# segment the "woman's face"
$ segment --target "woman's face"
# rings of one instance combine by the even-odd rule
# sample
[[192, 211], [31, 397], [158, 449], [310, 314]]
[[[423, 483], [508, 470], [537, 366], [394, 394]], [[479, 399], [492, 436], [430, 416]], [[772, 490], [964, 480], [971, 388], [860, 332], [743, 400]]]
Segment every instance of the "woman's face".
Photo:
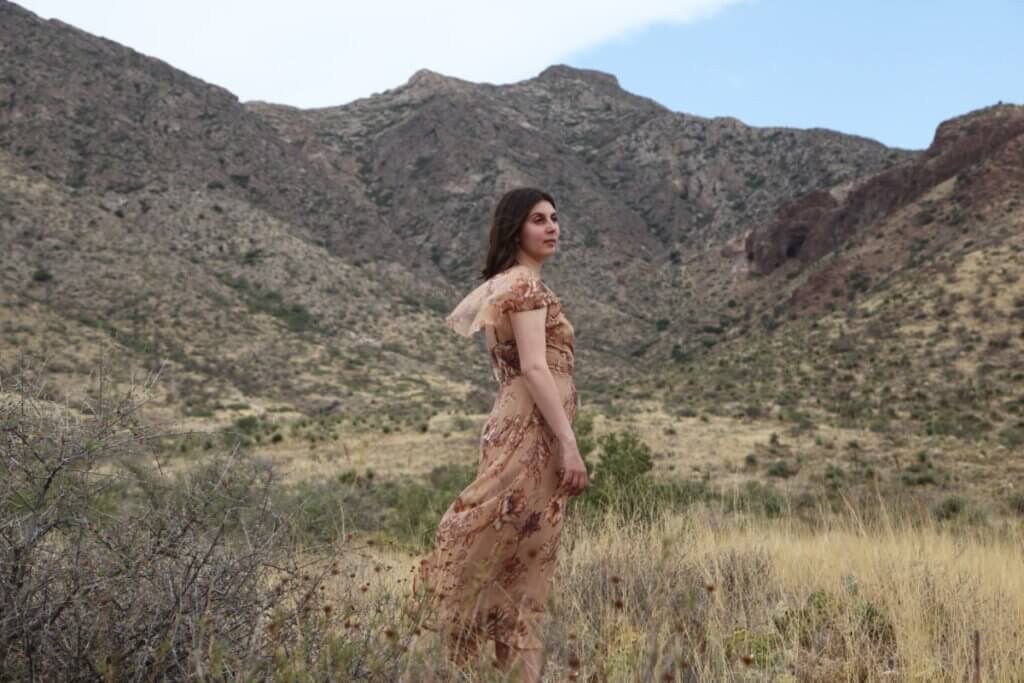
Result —
[[520, 249], [537, 261], [542, 261], [553, 255], [557, 247], [560, 229], [559, 228], [557, 212], [550, 202], [542, 200], [532, 207], [521, 230], [520, 237]]

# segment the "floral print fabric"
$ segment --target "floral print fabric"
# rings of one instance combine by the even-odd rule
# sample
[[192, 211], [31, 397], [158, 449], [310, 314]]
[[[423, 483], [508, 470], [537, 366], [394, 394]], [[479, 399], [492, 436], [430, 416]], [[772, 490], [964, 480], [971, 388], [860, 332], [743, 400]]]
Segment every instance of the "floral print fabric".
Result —
[[492, 327], [487, 347], [497, 388], [494, 404], [481, 430], [476, 478], [452, 502], [438, 524], [433, 549], [414, 566], [413, 591], [429, 592], [431, 612], [424, 626], [444, 632], [449, 654], [459, 661], [476, 656], [487, 639], [521, 650], [539, 648], [549, 585], [556, 564], [567, 494], [559, 489], [560, 469], [557, 439], [531, 397], [521, 372], [508, 313], [547, 307], [545, 351], [570, 424], [576, 420], [577, 394], [574, 382], [574, 330], [564, 314], [560, 300], [527, 267], [517, 265], [487, 280], [460, 302], [445, 321], [454, 331], [469, 337], [481, 329]]

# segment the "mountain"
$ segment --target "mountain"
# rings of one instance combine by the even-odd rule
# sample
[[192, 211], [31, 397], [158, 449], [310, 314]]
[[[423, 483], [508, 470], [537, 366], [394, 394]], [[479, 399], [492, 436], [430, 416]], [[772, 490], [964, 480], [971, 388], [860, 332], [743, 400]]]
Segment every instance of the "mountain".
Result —
[[906, 485], [982, 494], [986, 499], [1019, 497], [1018, 483], [1024, 471], [1024, 279], [1024, 106], [998, 103], [943, 122], [926, 152], [850, 186], [813, 191], [783, 205], [706, 268], [720, 273], [728, 262], [746, 265], [750, 274], [728, 292], [735, 306], [717, 307], [723, 324], [675, 348], [678, 364], [663, 363], [660, 379], [637, 390], [668, 397], [663, 403], [675, 418], [707, 414], [732, 418], [730, 430], [740, 433], [776, 422], [791, 441], [714, 464], [749, 477], [795, 477], [803, 486], [839, 488], [893, 479]]
[[[417, 422], [443, 408], [487, 407], [492, 388], [483, 353], [443, 327], [443, 315], [474, 283], [493, 203], [510, 186], [533, 183], [554, 192], [563, 224], [562, 250], [545, 268], [545, 278], [563, 299], [578, 332], [581, 392], [599, 403], [642, 391], [720, 342], [751, 333], [751, 322], [780, 304], [764, 255], [788, 239], [782, 212], [827, 194], [840, 200], [881, 175], [928, 161], [927, 152], [887, 148], [874, 140], [827, 130], [748, 126], [732, 117], [705, 118], [678, 112], [622, 89], [611, 74], [555, 64], [531, 79], [504, 85], [473, 83], [422, 69], [398, 87], [339, 106], [305, 110], [267, 102], [249, 101], [124, 46], [0, 0], [0, 236], [3, 240], [1, 365], [9, 367], [17, 350], [42, 351], [55, 362], [55, 390], [73, 385], [102, 347], [110, 343], [139, 370], [164, 365], [166, 414], [225, 419], [245, 409], [379, 415]], [[799, 261], [828, 256], [817, 236], [809, 238]], [[871, 193], [849, 211], [877, 208]], [[852, 235], [862, 224], [843, 222]]]

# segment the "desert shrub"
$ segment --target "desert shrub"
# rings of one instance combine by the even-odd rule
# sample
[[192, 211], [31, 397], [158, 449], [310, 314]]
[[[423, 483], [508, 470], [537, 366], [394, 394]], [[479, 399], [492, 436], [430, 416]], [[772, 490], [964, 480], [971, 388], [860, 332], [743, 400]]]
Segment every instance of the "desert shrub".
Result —
[[350, 470], [328, 478], [304, 480], [293, 485], [278, 487], [274, 494], [276, 508], [289, 518], [296, 533], [307, 543], [333, 543], [353, 532], [368, 532], [384, 535], [390, 540], [420, 548], [432, 542], [438, 521], [457, 496], [475, 478], [476, 466], [469, 464], [448, 464], [435, 467], [425, 482], [418, 479], [382, 479], [372, 476], [360, 475]]
[[935, 507], [935, 514], [938, 519], [945, 520], [955, 518], [964, 512], [968, 506], [966, 499], [958, 495], [951, 495], [940, 501]]
[[926, 451], [919, 451], [916, 455], [916, 461], [907, 466], [901, 474], [901, 479], [907, 486], [938, 485], [944, 478], [929, 458]]
[[427, 486], [417, 481], [405, 482], [390, 489], [392, 495], [384, 500], [392, 510], [389, 527], [398, 540], [412, 543], [420, 547], [431, 544], [434, 539], [437, 522], [454, 500], [475, 478], [477, 467], [469, 464], [449, 464], [432, 468]]
[[305, 541], [311, 543], [328, 543], [338, 540], [351, 531], [376, 531], [385, 526], [385, 511], [381, 508], [379, 491], [380, 487], [373, 477], [357, 475], [355, 471], [350, 470], [331, 477], [306, 479], [292, 485], [279, 487], [274, 491], [275, 505], [281, 512], [289, 517], [297, 534]]
[[33, 281], [40, 282], [45, 282], [53, 279], [52, 273], [43, 266], [37, 266], [32, 275]]
[[[117, 396], [103, 369], [98, 388], [71, 408], [46, 400], [46, 370], [19, 366], [12, 375], [0, 375], [0, 438], [0, 669], [7, 680], [188, 679], [200, 672], [217, 677], [234, 670], [262, 679], [275, 667], [275, 649], [309, 638], [308, 597], [322, 571], [298, 566], [287, 521], [274, 513], [271, 503], [272, 470], [237, 450], [210, 454], [207, 461], [184, 476], [170, 476], [154, 465], [159, 453], [152, 450], [159, 437], [140, 418], [146, 397], [134, 383]], [[270, 632], [265, 627], [270, 619], [280, 625]]]
[[767, 517], [777, 517], [790, 507], [784, 495], [771, 485], [765, 485], [757, 481], [747, 481], [732, 495], [722, 497], [724, 509], [729, 511], [751, 513]]
[[1007, 502], [1010, 510], [1019, 515], [1024, 516], [1024, 493], [1017, 492], [1010, 495], [1010, 496]]
[[768, 476], [782, 478], [788, 478], [793, 476], [798, 473], [798, 468], [793, 464], [785, 460], [780, 459], [774, 462], [767, 468], [766, 473]]
[[583, 495], [570, 499], [569, 509], [576, 510], [591, 518], [599, 517], [609, 511], [632, 519], [639, 524], [648, 524], [656, 520], [661, 512], [667, 509], [683, 509], [696, 502], [716, 498], [705, 482], [680, 479], [659, 480], [652, 475], [653, 461], [650, 447], [632, 430], [602, 434], [596, 440], [596, 447], [600, 449], [600, 458], [596, 465], [586, 464], [589, 475], [589, 486]]
[[1019, 448], [1024, 446], [1024, 421], [1005, 427], [999, 431], [998, 438], [1007, 448]]
[[634, 430], [601, 435], [597, 440], [597, 445], [600, 450], [600, 460], [596, 465], [586, 464], [589, 476], [589, 484], [585, 495], [572, 499], [581, 503], [593, 513], [610, 508], [627, 513], [637, 511], [646, 494], [650, 493], [653, 482], [647, 475], [653, 468], [651, 450]]

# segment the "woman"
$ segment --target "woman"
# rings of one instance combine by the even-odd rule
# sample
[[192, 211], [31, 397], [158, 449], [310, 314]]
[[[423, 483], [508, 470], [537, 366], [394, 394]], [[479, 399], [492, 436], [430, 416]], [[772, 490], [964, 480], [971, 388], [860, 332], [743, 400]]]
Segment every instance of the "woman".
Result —
[[432, 614], [424, 626], [443, 633], [450, 658], [461, 665], [476, 657], [485, 640], [493, 640], [497, 665], [507, 671], [516, 655], [523, 657], [524, 681], [539, 681], [542, 657], [541, 629], [550, 579], [554, 571], [567, 498], [582, 493], [589, 481], [572, 428], [578, 406], [574, 378], [574, 330], [563, 311], [560, 300], [541, 280], [541, 267], [556, 251], [560, 231], [554, 200], [548, 193], [530, 187], [507, 191], [495, 208], [482, 284], [465, 297], [445, 320], [450, 328], [468, 338], [483, 328], [491, 366], [498, 387], [494, 404], [480, 436], [480, 457], [475, 480], [453, 501], [438, 524], [433, 550], [414, 568], [413, 592], [429, 591]]

